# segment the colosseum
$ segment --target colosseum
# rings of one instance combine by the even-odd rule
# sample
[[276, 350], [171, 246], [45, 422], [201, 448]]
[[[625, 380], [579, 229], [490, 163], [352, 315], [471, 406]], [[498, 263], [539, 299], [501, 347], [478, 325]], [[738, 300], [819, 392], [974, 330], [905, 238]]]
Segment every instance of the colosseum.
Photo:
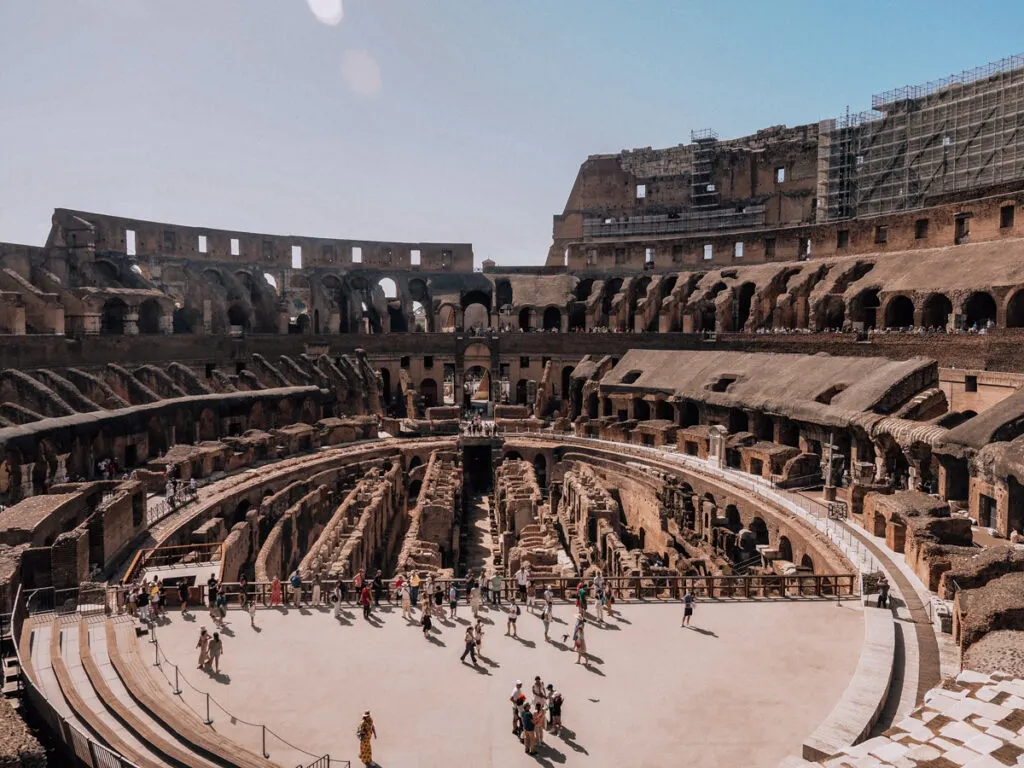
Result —
[[[373, 241], [245, 232], [55, 208], [45, 244], [0, 243], [0, 575], [5, 699], [0, 704], [0, 766], [217, 766], [325, 768], [364, 764], [363, 741], [385, 765], [752, 766], [991, 768], [1024, 764], [1024, 243], [1015, 215], [1024, 200], [1024, 58], [1014, 57], [934, 82], [873, 95], [869, 112], [727, 139], [704, 129], [677, 146], [586, 157], [568, 194], [543, 265], [477, 264], [471, 243]], [[531, 759], [507, 727], [536, 740], [508, 699], [516, 678], [549, 727]], [[368, 710], [379, 736], [352, 737]]]

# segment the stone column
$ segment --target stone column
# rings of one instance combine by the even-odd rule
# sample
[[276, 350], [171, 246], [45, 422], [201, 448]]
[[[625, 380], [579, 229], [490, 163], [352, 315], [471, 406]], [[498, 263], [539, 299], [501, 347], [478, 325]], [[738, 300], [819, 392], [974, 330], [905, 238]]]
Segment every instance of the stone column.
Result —
[[159, 332], [162, 334], [173, 334], [173, 314], [161, 314], [159, 318]]
[[21, 465], [21, 480], [20, 489], [22, 498], [28, 498], [34, 495], [33, 477], [34, 467], [34, 462]]
[[709, 460], [717, 467], [724, 468], [726, 461], [726, 442], [728, 435], [727, 429], [720, 425], [715, 425], [710, 428], [709, 453]]
[[139, 318], [138, 305], [132, 305], [129, 308], [125, 316], [124, 325], [124, 335], [138, 335], [139, 331], [138, 322]]
[[67, 469], [66, 464], [71, 453], [65, 454], [57, 454], [57, 466], [53, 478], [53, 484], [62, 484], [68, 481]]

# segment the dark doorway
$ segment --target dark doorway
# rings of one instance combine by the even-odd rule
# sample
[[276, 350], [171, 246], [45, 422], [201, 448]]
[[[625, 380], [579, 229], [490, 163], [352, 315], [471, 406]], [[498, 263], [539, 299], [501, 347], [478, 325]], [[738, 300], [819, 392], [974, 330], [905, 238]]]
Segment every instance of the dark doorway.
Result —
[[493, 478], [492, 472], [493, 466], [490, 445], [482, 446], [466, 446], [463, 450], [463, 477], [465, 489], [472, 493], [486, 492], [491, 489]]

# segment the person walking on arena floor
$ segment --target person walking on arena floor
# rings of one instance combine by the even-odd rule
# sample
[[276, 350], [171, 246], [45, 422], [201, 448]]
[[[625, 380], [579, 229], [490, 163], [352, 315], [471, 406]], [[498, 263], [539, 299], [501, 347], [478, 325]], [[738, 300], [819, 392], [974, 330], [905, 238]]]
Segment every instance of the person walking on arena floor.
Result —
[[684, 612], [681, 625], [683, 627], [689, 626], [693, 612], [694, 597], [688, 590], [684, 595], [683, 601], [684, 605]]
[[[430, 610], [424, 610], [420, 622], [424, 637], [428, 639], [432, 628], [432, 622]], [[425, 604], [429, 605], [429, 602], [425, 600]]]
[[517, 630], [517, 619], [521, 614], [521, 610], [516, 601], [515, 597], [513, 597], [509, 605], [507, 612], [507, 624], [506, 635], [510, 634], [515, 637], [518, 637]]
[[464, 636], [464, 651], [459, 660], [464, 663], [467, 653], [471, 658], [472, 662], [475, 667], [477, 665], [476, 652], [476, 642], [473, 628], [467, 625]]
[[359, 760], [368, 768], [376, 765], [372, 756], [372, 739], [376, 739], [377, 735], [372, 717], [370, 711], [366, 711], [357, 730], [357, 735], [360, 744], [359, 749]]
[[210, 636], [205, 626], [203, 626], [200, 631], [199, 638], [196, 647], [199, 651], [197, 668], [201, 669], [207, 664], [210, 640]]
[[215, 674], [220, 674], [219, 660], [223, 652], [223, 643], [218, 633], [214, 632], [209, 644], [209, 661], [212, 665]]
[[371, 611], [372, 600], [369, 586], [364, 584], [360, 596], [360, 604], [362, 605], [363, 615], [364, 619], [369, 620]]
[[412, 619], [411, 608], [411, 590], [407, 583], [403, 583], [399, 591], [401, 600], [402, 612], [402, 617], [410, 620]]
[[448, 592], [450, 616], [454, 620], [457, 615], [458, 593], [457, 588], [453, 580]]
[[190, 595], [189, 585], [184, 581], [179, 582], [177, 589], [178, 593], [178, 597], [181, 605], [181, 613], [184, 617], [188, 610], [188, 602]]
[[577, 664], [582, 661], [586, 666], [589, 666], [589, 659], [587, 652], [584, 630], [586, 621], [582, 618], [578, 618], [573, 633], [573, 641], [574, 647], [577, 653]]
[[526, 701], [526, 696], [522, 689], [523, 684], [521, 680], [517, 680], [513, 691], [509, 699], [513, 707], [512, 711], [513, 715], [512, 726], [513, 734], [521, 736], [521, 723], [519, 713], [522, 706]]

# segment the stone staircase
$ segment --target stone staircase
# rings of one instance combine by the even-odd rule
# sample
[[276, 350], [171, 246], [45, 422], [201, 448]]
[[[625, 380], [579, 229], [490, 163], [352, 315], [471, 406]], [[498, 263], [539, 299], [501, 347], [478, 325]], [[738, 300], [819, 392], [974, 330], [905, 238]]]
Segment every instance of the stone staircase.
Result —
[[101, 744], [140, 768], [179, 766], [187, 768], [269, 768], [279, 764], [263, 757], [259, 729], [247, 728], [257, 733], [241, 734], [242, 725], [222, 716], [207, 724], [196, 704], [196, 696], [176, 695], [174, 686], [175, 670], [171, 666], [169, 683], [154, 664], [157, 654], [144, 654], [152, 645], [136, 637], [136, 623], [128, 617], [107, 618], [58, 617], [48, 614], [25, 621], [20, 646], [25, 673], [59, 714]]

